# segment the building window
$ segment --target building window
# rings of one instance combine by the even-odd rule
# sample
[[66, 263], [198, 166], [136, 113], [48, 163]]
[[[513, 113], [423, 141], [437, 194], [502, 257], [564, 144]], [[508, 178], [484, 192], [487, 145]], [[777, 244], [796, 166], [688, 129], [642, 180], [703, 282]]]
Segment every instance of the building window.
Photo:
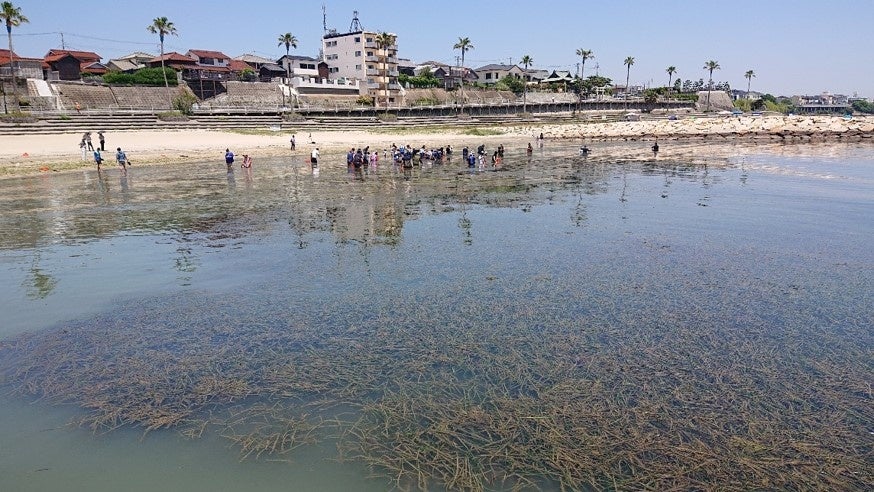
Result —
[[374, 41], [374, 39], [372, 38], [366, 38], [366, 42], [368, 42], [369, 43]]
[[492, 74], [490, 73], [486, 73], [485, 78], [487, 80], [493, 79], [492, 78]]
[[339, 68], [337, 67], [330, 67], [329, 69], [329, 73], [337, 73], [339, 72]]
[[355, 52], [354, 56], [357, 57], [361, 57], [362, 53], [361, 51], [355, 51]]
[[361, 38], [359, 37], [355, 37], [354, 40], [355, 43], [359, 43], [361, 42]]
[[362, 69], [362, 65], [359, 64], [355, 66], [355, 70], [360, 70]]

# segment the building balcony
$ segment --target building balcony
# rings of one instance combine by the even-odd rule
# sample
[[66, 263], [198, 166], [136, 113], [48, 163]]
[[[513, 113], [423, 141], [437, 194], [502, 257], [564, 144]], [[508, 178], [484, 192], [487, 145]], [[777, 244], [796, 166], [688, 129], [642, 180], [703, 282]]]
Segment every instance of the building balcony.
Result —
[[381, 75], [382, 71], [377, 69], [367, 69], [366, 71], [366, 75], [371, 76], [376, 76]]
[[376, 56], [366, 56], [365, 59], [366, 62], [378, 62], [380, 61], [380, 57]]

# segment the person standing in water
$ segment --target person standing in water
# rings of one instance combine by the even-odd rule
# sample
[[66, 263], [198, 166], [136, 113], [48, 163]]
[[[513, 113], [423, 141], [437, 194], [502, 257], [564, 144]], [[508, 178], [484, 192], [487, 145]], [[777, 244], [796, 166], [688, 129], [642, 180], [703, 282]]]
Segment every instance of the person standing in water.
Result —
[[318, 147], [317, 147], [312, 150], [311, 155], [311, 165], [314, 169], [318, 167], [318, 159], [320, 154], [319, 151]]
[[117, 148], [116, 159], [118, 164], [122, 169], [123, 173], [126, 174], [127, 172], [126, 167], [128, 164], [128, 160], [126, 155], [124, 151], [119, 147]]
[[234, 171], [233, 170], [232, 166], [234, 162], [234, 154], [230, 150], [226, 148], [225, 155], [225, 159], [227, 167], [227, 171], [230, 173]]
[[97, 166], [97, 171], [100, 172], [101, 170], [101, 166], [103, 159], [99, 149], [96, 149], [93, 154], [95, 162], [96, 162]]

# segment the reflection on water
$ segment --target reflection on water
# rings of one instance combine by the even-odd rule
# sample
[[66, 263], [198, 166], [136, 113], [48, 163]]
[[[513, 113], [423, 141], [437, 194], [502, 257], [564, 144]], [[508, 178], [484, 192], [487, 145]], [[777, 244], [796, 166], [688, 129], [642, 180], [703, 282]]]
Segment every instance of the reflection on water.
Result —
[[[871, 455], [874, 259], [867, 245], [872, 228], [872, 163], [867, 146], [843, 146], [819, 160], [746, 151], [721, 165], [696, 166], [668, 160], [622, 163], [546, 144], [529, 156], [508, 151], [503, 168], [474, 170], [455, 162], [413, 168], [407, 173], [384, 163], [366, 173], [349, 174], [339, 161], [315, 174], [304, 161], [260, 160], [250, 176], [226, 174], [222, 165], [132, 169], [124, 182], [109, 172], [9, 180], [3, 205], [0, 269], [15, 281], [0, 285], [0, 305], [12, 321], [0, 331], [0, 382], [18, 391], [6, 421], [26, 423], [43, 417], [13, 410], [32, 398], [70, 404], [74, 421], [118, 449], [146, 447], [149, 453], [196, 453], [203, 460], [228, 460], [227, 442], [258, 467], [233, 472], [269, 484], [304, 468], [319, 471], [304, 480], [313, 489], [436, 487], [482, 489], [529, 487], [585, 489], [700, 488], [863, 488], [872, 482]], [[0, 472], [24, 490], [40, 462], [0, 457]], [[177, 488], [192, 478], [175, 474], [161, 484]], [[148, 432], [147, 444], [136, 445], [130, 429]], [[174, 431], [194, 440], [167, 444]], [[106, 489], [128, 488], [121, 476]], [[55, 473], [55, 484], [68, 483], [69, 474]], [[215, 485], [228, 478], [216, 469]], [[366, 480], [365, 464], [378, 478]]]

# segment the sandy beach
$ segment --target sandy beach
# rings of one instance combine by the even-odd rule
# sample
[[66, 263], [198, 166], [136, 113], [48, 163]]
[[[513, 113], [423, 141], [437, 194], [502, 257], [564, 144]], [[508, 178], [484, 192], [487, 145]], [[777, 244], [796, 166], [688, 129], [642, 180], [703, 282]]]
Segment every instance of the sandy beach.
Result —
[[[409, 129], [353, 131], [308, 131], [296, 134], [297, 150], [290, 151], [290, 132], [185, 130], [156, 131], [152, 130], [111, 132], [106, 135], [105, 165], [114, 166], [114, 150], [121, 146], [133, 164], [153, 165], [186, 162], [223, 161], [224, 149], [228, 148], [239, 155], [248, 154], [258, 158], [286, 156], [307, 157], [313, 148], [318, 147], [324, 161], [343, 165], [342, 159], [330, 157], [353, 147], [389, 148], [392, 144], [433, 147], [450, 145], [459, 150], [464, 146], [486, 145], [489, 150], [502, 143], [507, 149], [525, 148], [530, 142], [536, 146], [538, 135], [543, 134], [546, 142], [580, 142], [629, 141], [637, 143], [618, 149], [614, 146], [604, 153], [595, 152], [592, 156], [634, 160], [651, 157], [649, 142], [662, 140], [660, 156], [664, 158], [680, 158], [692, 160], [719, 158], [745, 151], [738, 141], [753, 141], [764, 144], [769, 143], [832, 141], [840, 140], [869, 142], [874, 130], [874, 118], [847, 119], [827, 116], [798, 117], [784, 116], [736, 117], [638, 121], [605, 123], [527, 124], [515, 126], [485, 126], [481, 128]], [[78, 146], [81, 137], [75, 133], [28, 135], [0, 135], [0, 177], [5, 177], [93, 168], [94, 162], [90, 151], [84, 160]]]

